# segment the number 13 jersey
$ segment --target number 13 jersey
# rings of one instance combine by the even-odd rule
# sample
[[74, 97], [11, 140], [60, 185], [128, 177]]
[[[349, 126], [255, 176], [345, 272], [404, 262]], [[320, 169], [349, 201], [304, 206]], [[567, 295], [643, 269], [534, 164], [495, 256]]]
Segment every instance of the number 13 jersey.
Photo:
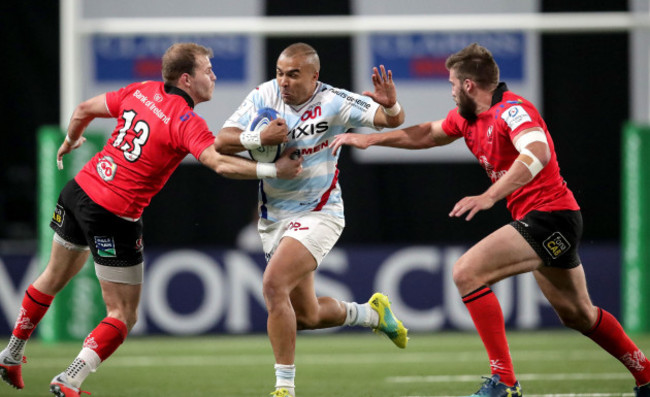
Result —
[[138, 219], [149, 204], [153, 196], [158, 193], [185, 156], [190, 153], [198, 159], [203, 150], [214, 144], [214, 136], [203, 119], [193, 111], [194, 103], [189, 95], [176, 87], [166, 86], [161, 82], [148, 81], [131, 84], [117, 91], [106, 93], [106, 106], [110, 115], [118, 119], [117, 125], [103, 149], [87, 162], [74, 179], [93, 201], [118, 216], [130, 219]]

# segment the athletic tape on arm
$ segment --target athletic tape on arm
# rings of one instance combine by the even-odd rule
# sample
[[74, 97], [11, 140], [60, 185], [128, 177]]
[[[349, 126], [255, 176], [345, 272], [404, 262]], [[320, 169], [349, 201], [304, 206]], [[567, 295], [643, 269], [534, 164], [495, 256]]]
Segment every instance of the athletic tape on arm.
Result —
[[538, 158], [528, 149], [524, 148], [521, 152], [521, 154], [530, 158], [531, 160], [530, 165], [527, 161], [521, 160], [519, 157], [515, 160], [524, 164], [528, 168], [531, 173], [533, 178], [542, 170], [544, 166]]
[[547, 140], [546, 135], [543, 131], [539, 130], [535, 130], [526, 133], [520, 136], [515, 144], [515, 148], [521, 153], [524, 148], [529, 144], [533, 142], [542, 142], [548, 145], [548, 141]]

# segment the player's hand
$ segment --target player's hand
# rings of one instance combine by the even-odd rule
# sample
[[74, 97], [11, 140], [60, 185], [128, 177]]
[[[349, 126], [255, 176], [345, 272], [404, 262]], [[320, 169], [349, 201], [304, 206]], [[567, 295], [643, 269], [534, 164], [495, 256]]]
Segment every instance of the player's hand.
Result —
[[287, 148], [283, 153], [281, 157], [275, 162], [277, 174], [277, 178], [282, 179], [292, 179], [301, 173], [303, 169], [302, 165], [303, 161], [303, 157], [300, 155], [300, 151], [294, 147], [292, 148]]
[[261, 131], [260, 136], [261, 142], [263, 146], [270, 145], [275, 145], [288, 142], [288, 128], [285, 120], [281, 118], [276, 119], [271, 121], [268, 126]]
[[451, 217], [460, 217], [469, 212], [465, 218], [466, 222], [467, 221], [471, 220], [478, 211], [490, 209], [494, 205], [495, 201], [487, 195], [483, 194], [478, 196], [471, 196], [465, 197], [458, 202], [453, 208], [449, 215]]
[[392, 77], [392, 71], [385, 69], [384, 65], [380, 65], [380, 68], [373, 67], [372, 81], [374, 86], [374, 92], [365, 91], [361, 94], [371, 97], [374, 101], [387, 108], [392, 107], [397, 101], [396, 89]]
[[367, 149], [370, 145], [368, 139], [368, 135], [363, 134], [351, 133], [342, 134], [336, 135], [332, 142], [331, 147], [333, 155], [336, 155], [338, 150], [341, 146], [346, 145], [352, 146], [361, 149]]
[[81, 136], [73, 146], [66, 140], [62, 143], [58, 150], [57, 155], [57, 168], [62, 171], [63, 165], [62, 159], [65, 154], [67, 154], [83, 145], [86, 140], [85, 136]]

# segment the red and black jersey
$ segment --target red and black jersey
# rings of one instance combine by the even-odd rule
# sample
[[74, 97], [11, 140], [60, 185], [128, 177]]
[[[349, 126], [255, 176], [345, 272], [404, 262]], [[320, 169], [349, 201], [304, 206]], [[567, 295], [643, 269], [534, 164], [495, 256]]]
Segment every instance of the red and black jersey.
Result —
[[150, 81], [131, 84], [119, 90], [106, 93], [106, 105], [110, 114], [118, 120], [117, 125], [103, 149], [90, 160], [74, 178], [91, 199], [109, 211], [119, 216], [134, 219], [140, 218], [143, 211], [149, 204], [153, 196], [158, 193], [185, 156], [190, 153], [198, 159], [203, 150], [214, 144], [214, 134], [209, 130], [206, 121], [193, 111], [194, 102], [185, 92], [175, 87], [166, 86], [161, 82]]
[[477, 116], [477, 120], [470, 123], [458, 113], [457, 108], [450, 111], [441, 126], [447, 135], [454, 137], [463, 137], [469, 149], [479, 161], [493, 183], [506, 173], [520, 153], [515, 148], [512, 139], [523, 130], [535, 127], [541, 128], [546, 135], [551, 155], [550, 161], [531, 181], [507, 196], [507, 206], [514, 219], [520, 219], [532, 210], [548, 211], [567, 210], [578, 210], [579, 207], [572, 193], [561, 176], [554, 145], [546, 125], [536, 108], [527, 100], [509, 91], [505, 83], [501, 83], [494, 94], [491, 107]]

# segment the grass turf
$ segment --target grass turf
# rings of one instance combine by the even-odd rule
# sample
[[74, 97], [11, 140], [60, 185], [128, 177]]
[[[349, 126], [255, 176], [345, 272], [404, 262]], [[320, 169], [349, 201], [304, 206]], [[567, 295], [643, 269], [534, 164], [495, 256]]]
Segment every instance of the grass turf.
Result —
[[[331, 334], [302, 332], [297, 339], [296, 376], [297, 395], [301, 397], [417, 397], [466, 396], [476, 391], [482, 381], [480, 377], [489, 373], [486, 354], [476, 333], [450, 332], [412, 335], [406, 350], [398, 349], [386, 338], [361, 332]], [[82, 389], [91, 391], [93, 397], [150, 396], [218, 396], [229, 397], [268, 396], [273, 389], [274, 377], [272, 352], [266, 335], [227, 336], [215, 335], [200, 337], [132, 337], [83, 384]], [[634, 379], [621, 364], [588, 339], [576, 332], [560, 330], [529, 332], [509, 332], [509, 340], [517, 374], [526, 397], [557, 396], [582, 396], [586, 397], [633, 396]], [[0, 383], [0, 396], [30, 397], [47, 395], [49, 382], [54, 376], [65, 369], [81, 348], [79, 343], [44, 344], [35, 339], [27, 345], [28, 363], [22, 367], [26, 388], [18, 392]], [[643, 351], [650, 351], [650, 335], [636, 335], [632, 338]]]

